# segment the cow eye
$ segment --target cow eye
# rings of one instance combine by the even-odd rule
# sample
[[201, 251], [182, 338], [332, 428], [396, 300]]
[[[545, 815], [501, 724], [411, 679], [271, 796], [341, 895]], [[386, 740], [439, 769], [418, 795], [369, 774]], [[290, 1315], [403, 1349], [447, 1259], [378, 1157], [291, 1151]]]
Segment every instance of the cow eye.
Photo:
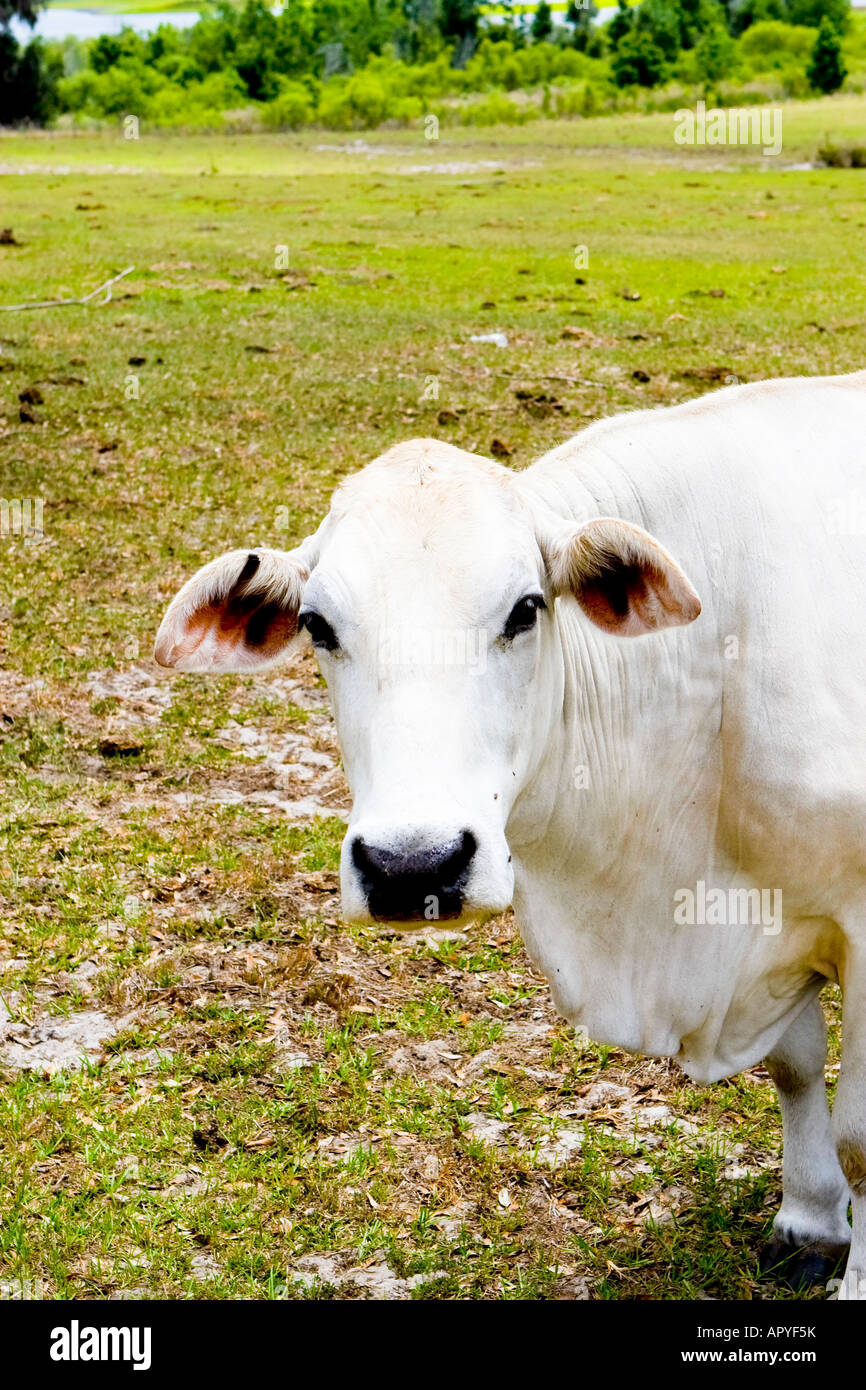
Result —
[[307, 629], [314, 647], [333, 652], [339, 647], [338, 640], [332, 628], [321, 615], [312, 610], [305, 610], [300, 613], [298, 619], [298, 630]]
[[521, 633], [531, 630], [535, 625], [538, 612], [547, 607], [541, 594], [533, 594], [523, 598], [516, 603], [507, 620], [503, 633], [504, 640], [511, 641]]

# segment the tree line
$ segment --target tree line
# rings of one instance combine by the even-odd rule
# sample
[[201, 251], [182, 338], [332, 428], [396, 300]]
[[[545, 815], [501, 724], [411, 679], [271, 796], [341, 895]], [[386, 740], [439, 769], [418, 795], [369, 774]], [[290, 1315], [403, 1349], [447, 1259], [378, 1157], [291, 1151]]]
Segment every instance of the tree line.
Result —
[[[547, 0], [527, 15], [485, 13], [478, 0], [287, 0], [276, 14], [263, 0], [246, 0], [241, 8], [219, 0], [188, 30], [164, 26], [145, 36], [128, 29], [84, 43], [17, 42], [8, 28], [14, 14], [32, 24], [36, 17], [33, 0], [0, 0], [0, 124], [45, 124], [64, 113], [96, 121], [131, 113], [157, 124], [207, 126], [218, 113], [256, 103], [266, 124], [292, 128], [313, 122], [340, 127], [371, 126], [382, 120], [411, 121], [436, 99], [469, 93], [488, 95], [461, 113], [466, 120], [527, 119], [540, 112], [503, 101], [501, 93], [543, 86], [546, 105], [540, 114], [584, 114], [615, 104], [615, 90], [652, 89], [669, 81], [715, 83], [737, 72], [745, 79], [765, 67], [788, 68], [814, 91], [831, 92], [841, 87], [846, 75], [841, 43], [851, 24], [850, 0], [645, 0], [631, 7], [621, 0], [611, 22], [597, 27], [593, 0], [571, 0], [565, 21], [556, 23]], [[582, 83], [580, 93], [550, 95], [549, 85]]]

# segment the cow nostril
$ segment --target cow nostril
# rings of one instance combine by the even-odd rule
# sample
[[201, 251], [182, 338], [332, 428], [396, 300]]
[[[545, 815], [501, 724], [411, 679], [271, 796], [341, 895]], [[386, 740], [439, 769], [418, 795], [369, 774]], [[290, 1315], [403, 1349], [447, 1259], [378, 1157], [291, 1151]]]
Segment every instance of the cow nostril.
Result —
[[448, 872], [454, 875], [455, 879], [462, 878], [469, 866], [477, 850], [477, 842], [473, 834], [469, 830], [464, 830], [461, 835], [457, 849], [451, 855], [446, 867]]
[[421, 849], [396, 849], [373, 844], [358, 835], [353, 842], [351, 852], [352, 861], [359, 874], [372, 914], [376, 917], [395, 920], [408, 920], [424, 916], [457, 917], [462, 909], [462, 891], [468, 869], [477, 849], [477, 841], [471, 831], [465, 830], [447, 845]]

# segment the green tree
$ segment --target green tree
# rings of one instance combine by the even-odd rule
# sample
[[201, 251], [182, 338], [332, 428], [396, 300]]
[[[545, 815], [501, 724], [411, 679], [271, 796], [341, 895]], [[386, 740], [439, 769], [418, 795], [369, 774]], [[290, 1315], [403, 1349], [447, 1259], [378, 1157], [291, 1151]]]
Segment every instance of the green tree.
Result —
[[718, 26], [728, 27], [727, 8], [723, 0], [675, 0], [676, 7], [679, 12], [679, 47], [688, 50], [693, 49], [704, 36]]
[[614, 79], [619, 87], [634, 85], [652, 87], [658, 85], [663, 79], [665, 68], [665, 55], [648, 32], [632, 30], [621, 39], [612, 60]]
[[813, 88], [827, 94], [834, 92], [841, 87], [847, 74], [842, 58], [838, 31], [831, 20], [824, 19], [821, 24], [807, 71], [807, 78]]
[[[645, 0], [637, 9], [633, 27], [634, 34], [646, 36], [668, 61], [675, 59], [682, 45], [682, 13], [677, 0]], [[649, 54], [649, 45], [643, 44], [641, 49]]]
[[442, 0], [439, 24], [443, 37], [452, 40], [474, 39], [477, 34], [479, 19], [479, 7], [478, 0]]
[[277, 76], [274, 66], [274, 57], [277, 45], [278, 27], [276, 18], [261, 0], [248, 0], [239, 17], [234, 65], [253, 100], [269, 100], [276, 96], [278, 88]]
[[628, 7], [625, 0], [617, 0], [618, 6], [618, 11], [610, 20], [605, 29], [606, 36], [612, 49], [617, 49], [622, 39], [631, 31], [633, 23], [633, 13]]
[[572, 42], [576, 48], [584, 52], [596, 51], [591, 56], [600, 56], [602, 49], [602, 42], [599, 34], [594, 28], [593, 22], [599, 12], [592, 0], [569, 0], [566, 17], [569, 24], [573, 26]]
[[727, 28], [736, 37], [743, 33], [755, 23], [771, 21], [785, 22], [787, 18], [787, 0], [727, 0], [726, 9]]
[[89, 51], [89, 65], [96, 72], [105, 73], [131, 60], [146, 60], [148, 52], [147, 43], [130, 28], [124, 28], [119, 35], [101, 35], [92, 41]]
[[8, 30], [0, 28], [0, 125], [12, 126], [27, 123], [42, 125], [54, 117], [58, 108], [58, 80], [62, 75], [62, 59], [57, 51], [50, 58], [40, 40], [34, 39], [25, 47], [20, 47]]
[[737, 50], [735, 44], [724, 25], [720, 21], [713, 25], [695, 47], [694, 52], [699, 77], [706, 83], [713, 83], [730, 74], [736, 60]]
[[818, 28], [826, 21], [833, 25], [839, 33], [845, 33], [849, 26], [851, 9], [850, 0], [787, 0], [787, 12], [785, 17], [789, 23]]
[[539, 0], [531, 25], [531, 35], [534, 41], [541, 42], [548, 40], [553, 30], [552, 10], [547, 0]]
[[0, 0], [0, 29], [7, 29], [12, 18], [21, 18], [32, 27], [37, 17], [37, 5], [34, 0]]

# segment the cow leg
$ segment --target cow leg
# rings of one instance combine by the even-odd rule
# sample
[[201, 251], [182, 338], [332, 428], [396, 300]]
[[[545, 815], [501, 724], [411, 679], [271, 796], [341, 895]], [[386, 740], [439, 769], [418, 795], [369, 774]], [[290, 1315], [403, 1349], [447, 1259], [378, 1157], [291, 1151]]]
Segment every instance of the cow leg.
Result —
[[782, 1265], [785, 1278], [795, 1289], [829, 1280], [847, 1251], [851, 1236], [847, 1215], [850, 1194], [834, 1145], [824, 1075], [827, 1039], [826, 1026], [820, 1002], [816, 999], [799, 1014], [764, 1062], [776, 1086], [783, 1122], [783, 1200], [773, 1226], [773, 1236], [761, 1261], [763, 1270]]
[[858, 949], [850, 944], [843, 977], [844, 1002], [842, 1062], [833, 1113], [833, 1125], [840, 1164], [850, 1186], [852, 1195], [853, 1235], [850, 1254], [838, 1296], [842, 1299], [866, 1301], [866, 943]]

